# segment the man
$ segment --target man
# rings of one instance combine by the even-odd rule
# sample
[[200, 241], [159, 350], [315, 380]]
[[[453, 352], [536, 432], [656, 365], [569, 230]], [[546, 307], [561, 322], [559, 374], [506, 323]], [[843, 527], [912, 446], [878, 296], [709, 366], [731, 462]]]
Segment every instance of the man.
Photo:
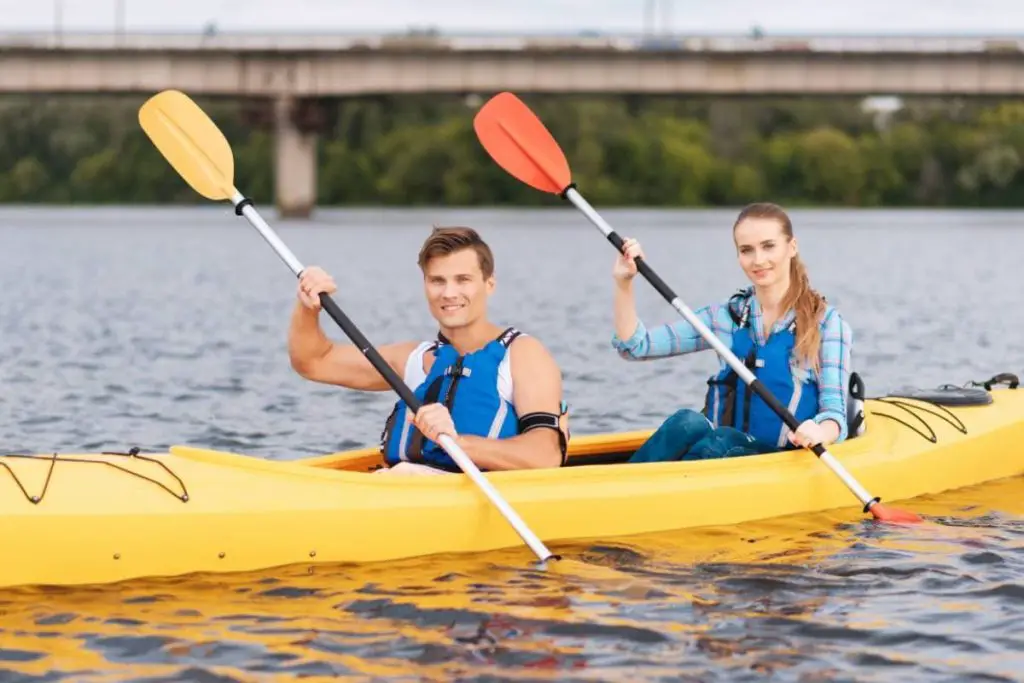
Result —
[[[499, 470], [557, 467], [564, 463], [567, 435], [560, 369], [546, 348], [533, 337], [495, 325], [487, 318], [487, 303], [495, 287], [494, 258], [488, 246], [471, 227], [435, 228], [420, 250], [419, 260], [428, 307], [440, 327], [437, 341], [408, 341], [377, 347], [381, 355], [424, 404], [415, 416], [410, 416], [404, 401], [399, 400], [386, 422], [380, 446], [388, 469], [380, 472], [430, 474], [461, 471], [437, 442], [441, 434], [450, 434], [481, 470]], [[292, 316], [288, 343], [292, 367], [305, 379], [366, 391], [390, 391], [390, 387], [355, 345], [331, 343], [319, 326], [320, 292], [334, 294], [337, 286], [327, 273], [315, 266], [307, 268], [299, 279], [298, 300]]]

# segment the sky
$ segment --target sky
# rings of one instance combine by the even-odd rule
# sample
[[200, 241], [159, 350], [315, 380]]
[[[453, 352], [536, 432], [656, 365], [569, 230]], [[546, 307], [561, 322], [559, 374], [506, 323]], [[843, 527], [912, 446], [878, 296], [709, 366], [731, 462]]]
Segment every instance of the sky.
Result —
[[[48, 31], [54, 28], [56, 7], [60, 7], [64, 31], [106, 31], [115, 28], [116, 7], [123, 2], [126, 31], [197, 31], [211, 21], [222, 31], [367, 32], [433, 27], [443, 32], [549, 32], [572, 33], [585, 30], [640, 33], [644, 28], [645, 7], [649, 0], [0, 0], [0, 32], [29, 30]], [[991, 34], [1024, 33], [1024, 3], [1020, 0], [655, 0], [659, 28], [679, 32], [745, 34], [756, 24], [768, 33], [952, 34]]]

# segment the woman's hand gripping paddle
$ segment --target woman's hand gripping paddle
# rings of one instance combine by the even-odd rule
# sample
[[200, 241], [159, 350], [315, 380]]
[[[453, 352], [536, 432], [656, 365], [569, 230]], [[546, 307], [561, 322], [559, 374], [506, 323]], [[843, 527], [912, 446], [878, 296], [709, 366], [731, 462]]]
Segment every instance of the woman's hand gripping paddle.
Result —
[[[214, 122], [187, 96], [179, 91], [167, 90], [152, 97], [143, 104], [139, 112], [140, 124], [159, 151], [190, 186], [206, 199], [231, 201], [237, 215], [245, 217], [261, 234], [298, 278], [305, 268], [255, 209], [251, 201], [243, 196], [233, 185], [234, 159], [229, 143]], [[494, 488], [450, 435], [442, 435], [439, 439], [441, 446], [484, 493], [542, 562], [558, 556], [552, 554]], [[387, 363], [329, 295], [320, 293], [321, 305], [415, 414], [422, 404], [411, 390]]]
[[[623, 251], [623, 240], [580, 194], [572, 183], [569, 165], [561, 148], [539, 118], [515, 94], [504, 92], [495, 96], [481, 107], [474, 119], [474, 127], [480, 143], [496, 163], [517, 179], [539, 190], [558, 195], [570, 201], [599, 229], [617, 250]], [[635, 260], [639, 271], [653, 286], [700, 334], [759, 397], [794, 431], [799, 427], [799, 422], [734, 354], [703, 323], [641, 257]], [[919, 516], [911, 512], [882, 506], [879, 498], [871, 496], [835, 458], [819, 443], [811, 449], [843, 482], [863, 505], [864, 512], [870, 512], [876, 520], [899, 523], [913, 523], [922, 521]]]

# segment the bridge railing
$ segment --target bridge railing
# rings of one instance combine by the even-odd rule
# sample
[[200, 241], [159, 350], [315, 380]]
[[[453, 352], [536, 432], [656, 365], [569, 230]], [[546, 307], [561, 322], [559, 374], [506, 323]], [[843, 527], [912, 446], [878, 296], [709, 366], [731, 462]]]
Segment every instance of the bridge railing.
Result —
[[1024, 52], [1024, 39], [1012, 36], [833, 36], [785, 35], [762, 36], [665, 34], [661, 35], [588, 33], [577, 35], [438, 34], [430, 32], [360, 34], [356, 33], [239, 33], [210, 30], [193, 32], [141, 32], [119, 33], [42, 31], [0, 32], [0, 50], [70, 50], [93, 51], [123, 50], [182, 51], [258, 51], [262, 52], [390, 50], [458, 51], [529, 51], [533, 50], [672, 51], [739, 53], [805, 52], [820, 53], [961, 53]]

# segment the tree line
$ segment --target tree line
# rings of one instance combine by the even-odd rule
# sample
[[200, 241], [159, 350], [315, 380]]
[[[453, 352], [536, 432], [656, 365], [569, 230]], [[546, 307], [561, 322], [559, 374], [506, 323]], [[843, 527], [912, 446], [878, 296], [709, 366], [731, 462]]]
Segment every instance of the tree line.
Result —
[[[573, 95], [525, 97], [559, 141], [571, 163], [575, 181], [590, 200], [601, 205], [692, 206], [731, 206], [763, 198], [789, 205], [1006, 207], [1024, 205], [1024, 103], [1018, 101], [908, 100], [900, 110], [881, 117], [854, 99], [727, 99]], [[328, 104], [318, 148], [318, 204], [323, 205], [534, 205], [552, 200], [510, 178], [482, 151], [471, 125], [478, 101], [453, 97], [398, 96], [344, 99]], [[151, 145], [136, 121], [140, 97], [20, 97], [0, 97], [0, 203], [192, 203], [201, 201]], [[273, 131], [246, 118], [242, 104], [225, 100], [199, 101], [226, 134], [235, 153], [236, 184], [260, 203], [271, 204], [273, 195]]]

